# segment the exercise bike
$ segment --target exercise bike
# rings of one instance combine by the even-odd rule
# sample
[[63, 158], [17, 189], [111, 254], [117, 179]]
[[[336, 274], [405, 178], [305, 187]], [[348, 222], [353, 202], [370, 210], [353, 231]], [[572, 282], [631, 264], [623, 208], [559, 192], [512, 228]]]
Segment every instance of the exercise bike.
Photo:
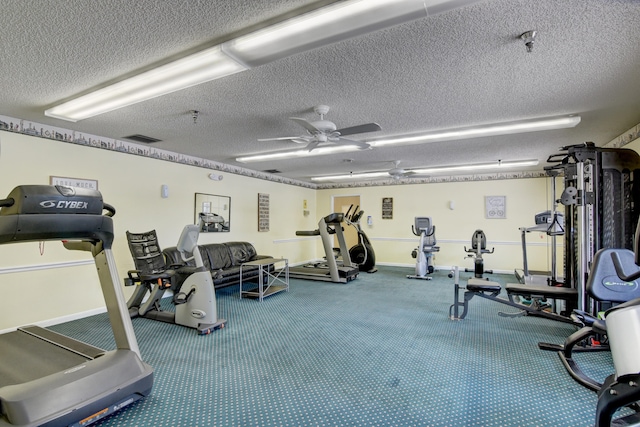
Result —
[[477, 229], [473, 234], [471, 240], [471, 248], [467, 250], [466, 245], [464, 248], [465, 252], [469, 253], [468, 257], [474, 258], [474, 269], [472, 270], [465, 267], [465, 272], [474, 272], [474, 278], [482, 279], [484, 273], [493, 274], [493, 270], [484, 270], [483, 258], [483, 254], [493, 254], [495, 247], [490, 250], [486, 249], [486, 237], [483, 230]]
[[[177, 247], [185, 264], [166, 266], [163, 255], [158, 245], [155, 230], [145, 233], [127, 233], [130, 248], [137, 270], [129, 270], [125, 285], [138, 284], [138, 288], [128, 301], [127, 306], [131, 317], [143, 317], [197, 329], [199, 334], [207, 334], [226, 325], [226, 320], [217, 318], [215, 290], [211, 274], [204, 265], [197, 241], [202, 224], [185, 226], [178, 241]], [[174, 293], [172, 301], [175, 306], [175, 312], [161, 310], [160, 303], [165, 291], [171, 287], [171, 279], [176, 272], [190, 274], [180, 288], [178, 292]], [[192, 260], [196, 263], [194, 267], [185, 265]]]
[[345, 215], [345, 222], [349, 225], [354, 227], [358, 236], [358, 243], [349, 249], [349, 256], [352, 262], [353, 263], [357, 264], [360, 271], [365, 271], [368, 273], [374, 273], [378, 271], [375, 267], [375, 254], [370, 241], [360, 226], [360, 220], [364, 214], [363, 210], [358, 211], [359, 206], [356, 206], [351, 214], [352, 204]]
[[[637, 425], [640, 420], [640, 389], [637, 385], [640, 381], [640, 361], [637, 356], [640, 351], [640, 299], [638, 295], [638, 279], [640, 279], [640, 222], [635, 229], [634, 250], [608, 248], [599, 250], [594, 257], [586, 288], [592, 293], [594, 289], [602, 296], [614, 303], [618, 303], [604, 312], [603, 319], [587, 316], [587, 321], [584, 327], [568, 337], [558, 354], [571, 376], [580, 384], [597, 392], [598, 396], [595, 418], [595, 427], [615, 425]], [[600, 383], [589, 377], [582, 371], [572, 357], [572, 351], [577, 351], [579, 343], [594, 336], [606, 336], [611, 353], [615, 372]], [[633, 413], [624, 415], [614, 420], [617, 410], [627, 406]], [[581, 317], [585, 314], [578, 311], [573, 312]], [[623, 292], [615, 287], [622, 287]]]
[[431, 217], [415, 217], [412, 227], [413, 234], [420, 237], [419, 246], [412, 251], [411, 255], [416, 260], [415, 271], [415, 275], [407, 275], [407, 278], [428, 280], [432, 280], [432, 277], [426, 275], [433, 273], [434, 269], [433, 262], [433, 256], [434, 252], [438, 252], [440, 248], [436, 246], [435, 227], [432, 223]]

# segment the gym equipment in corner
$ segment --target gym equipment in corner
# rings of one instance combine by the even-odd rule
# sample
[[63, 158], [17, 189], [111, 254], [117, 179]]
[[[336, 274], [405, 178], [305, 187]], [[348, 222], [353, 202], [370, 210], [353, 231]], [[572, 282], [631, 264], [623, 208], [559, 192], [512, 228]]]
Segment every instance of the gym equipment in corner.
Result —
[[585, 143], [561, 148], [563, 152], [549, 157], [546, 162], [553, 165], [545, 168], [547, 172], [557, 171], [563, 178], [563, 190], [559, 199], [564, 208], [564, 268], [562, 274], [564, 285], [576, 289], [578, 296], [575, 306], [568, 307], [568, 312], [575, 308], [583, 311], [589, 311], [591, 305], [585, 288], [594, 255], [598, 250], [606, 248], [621, 248], [633, 250], [635, 225], [640, 213], [640, 204], [633, 202], [640, 199], [640, 187], [638, 180], [640, 176], [640, 155], [633, 150], [622, 148], [600, 148], [591, 143]]
[[433, 278], [427, 275], [433, 273], [434, 269], [432, 257], [434, 253], [439, 251], [439, 246], [436, 246], [435, 227], [432, 223], [431, 217], [415, 217], [412, 227], [413, 234], [420, 237], [419, 246], [411, 252], [412, 257], [416, 259], [415, 271], [415, 275], [407, 275], [407, 278], [429, 280]]
[[358, 265], [360, 271], [364, 271], [368, 273], [374, 273], [378, 271], [375, 267], [375, 252], [367, 236], [361, 228], [360, 221], [364, 213], [364, 210], [358, 210], [360, 206], [356, 206], [352, 213], [351, 210], [355, 206], [351, 205], [346, 213], [344, 218], [347, 225], [354, 227], [357, 233], [358, 239], [358, 243], [349, 249], [349, 256], [352, 262]]
[[466, 245], [464, 248], [465, 252], [469, 253], [468, 257], [474, 258], [474, 268], [473, 270], [465, 268], [465, 272], [469, 272], [473, 271], [475, 279], [482, 279], [484, 273], [493, 274], [493, 270], [484, 270], [483, 255], [486, 254], [492, 254], [494, 251], [494, 247], [490, 250], [486, 249], [486, 236], [482, 229], [477, 229], [473, 234], [471, 240], [471, 248], [467, 250]]
[[116, 350], [106, 351], [39, 326], [26, 326], [0, 336], [0, 426], [85, 426], [103, 418], [150, 394], [153, 384], [153, 369], [142, 361], [131, 321], [127, 311], [112, 250], [114, 208], [104, 202], [99, 191], [65, 186], [25, 185], [14, 188], [6, 199], [0, 200], [0, 244], [53, 240], [63, 240], [64, 248], [92, 253], [115, 341]]
[[[158, 244], [155, 230], [144, 233], [131, 233], [127, 231], [127, 238], [136, 269], [128, 271], [128, 277], [125, 281], [126, 285], [138, 285], [127, 304], [131, 317], [143, 317], [197, 329], [199, 334], [207, 334], [226, 325], [226, 320], [217, 318], [215, 289], [210, 271], [204, 267], [202, 256], [197, 245], [201, 225], [188, 225], [184, 227], [176, 247], [185, 263], [193, 259], [195, 263], [195, 268], [184, 265], [166, 266], [162, 252]], [[172, 298], [176, 312], [161, 310], [160, 302], [165, 291], [171, 287], [171, 279], [176, 272], [190, 274]]]
[[[318, 225], [318, 229], [310, 231], [296, 231], [296, 236], [321, 236], [326, 259], [326, 267], [319, 264], [321, 263], [290, 267], [289, 270], [289, 277], [294, 278], [342, 283], [346, 283], [357, 278], [360, 269], [352, 263], [343, 233], [342, 224], [344, 220], [344, 213], [332, 213], [320, 219]], [[339, 252], [342, 256], [342, 265], [338, 266], [338, 261], [334, 255], [332, 245], [332, 234], [336, 234], [339, 245]]]

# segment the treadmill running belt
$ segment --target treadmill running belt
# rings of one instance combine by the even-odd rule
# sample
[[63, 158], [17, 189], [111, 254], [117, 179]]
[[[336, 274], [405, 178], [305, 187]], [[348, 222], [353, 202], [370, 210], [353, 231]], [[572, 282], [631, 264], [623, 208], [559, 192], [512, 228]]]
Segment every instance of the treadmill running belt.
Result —
[[83, 363], [89, 359], [21, 331], [16, 331], [0, 335], [0, 387], [23, 383], [65, 370]]

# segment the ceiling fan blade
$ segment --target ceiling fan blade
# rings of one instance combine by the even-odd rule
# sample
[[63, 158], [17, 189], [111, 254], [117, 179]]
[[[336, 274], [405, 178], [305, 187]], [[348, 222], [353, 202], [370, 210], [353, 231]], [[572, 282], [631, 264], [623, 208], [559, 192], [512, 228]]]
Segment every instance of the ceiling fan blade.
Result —
[[295, 140], [301, 138], [298, 136], [294, 136], [296, 137], [285, 137], [269, 138], [259, 139], [256, 141], [274, 141], [291, 140]]
[[367, 149], [371, 148], [371, 144], [362, 141], [358, 141], [340, 137], [338, 140], [338, 142], [344, 145], [355, 145], [359, 147], [361, 149]]
[[381, 130], [380, 124], [374, 123], [367, 123], [369, 124], [364, 124], [340, 129], [336, 130], [342, 135], [350, 135], [364, 133], [379, 131]]
[[310, 152], [317, 147], [320, 143], [321, 142], [316, 140], [311, 142], [304, 148], [306, 149]]
[[289, 119], [293, 121], [303, 127], [312, 134], [320, 132], [320, 130], [311, 124], [311, 123], [304, 119], [300, 118], [290, 117]]

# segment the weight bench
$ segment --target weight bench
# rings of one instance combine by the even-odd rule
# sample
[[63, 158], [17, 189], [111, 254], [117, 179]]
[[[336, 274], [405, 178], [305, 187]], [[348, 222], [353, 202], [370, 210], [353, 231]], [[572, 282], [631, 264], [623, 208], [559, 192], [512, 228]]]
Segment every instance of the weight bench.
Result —
[[[515, 317], [529, 315], [544, 317], [549, 319], [577, 325], [578, 323], [571, 318], [556, 313], [545, 311], [543, 306], [538, 303], [538, 299], [559, 299], [569, 301], [577, 301], [577, 291], [571, 288], [518, 284], [507, 284], [505, 288], [508, 298], [506, 299], [499, 296], [502, 290], [501, 284], [495, 282], [473, 278], [468, 280], [462, 303], [459, 300], [459, 286], [456, 268], [456, 276], [454, 292], [454, 304], [450, 305], [449, 316], [451, 320], [461, 320], [465, 318], [468, 312], [468, 303], [475, 296], [481, 297], [517, 308], [520, 312], [514, 313], [498, 312], [501, 317]], [[515, 296], [529, 297], [532, 301], [531, 305], [525, 305], [516, 301]], [[461, 307], [462, 313], [458, 314]]]

